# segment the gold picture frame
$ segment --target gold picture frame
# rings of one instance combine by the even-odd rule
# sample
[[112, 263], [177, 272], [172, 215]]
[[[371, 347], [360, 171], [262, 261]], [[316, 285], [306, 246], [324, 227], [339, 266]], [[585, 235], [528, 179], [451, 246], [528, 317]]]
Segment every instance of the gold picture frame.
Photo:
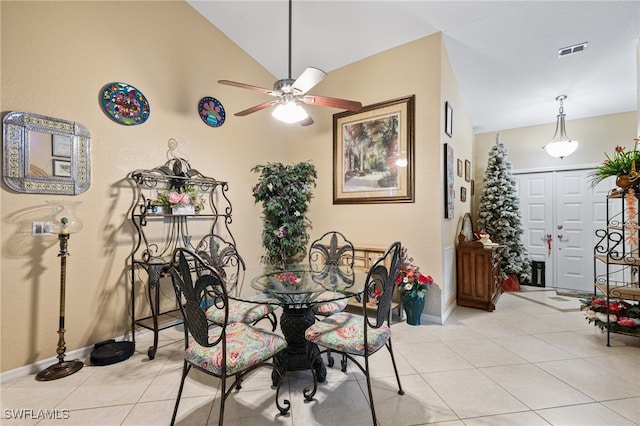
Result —
[[333, 115], [333, 134], [334, 138], [333, 151], [334, 164], [333, 175], [333, 204], [392, 203], [414, 202], [414, 135], [415, 95], [363, 107], [359, 112], [344, 112]]

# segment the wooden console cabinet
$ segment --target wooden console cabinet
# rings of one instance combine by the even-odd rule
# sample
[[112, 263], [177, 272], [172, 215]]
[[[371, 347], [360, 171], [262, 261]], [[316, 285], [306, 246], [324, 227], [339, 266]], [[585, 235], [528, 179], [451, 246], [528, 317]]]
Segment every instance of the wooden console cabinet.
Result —
[[[498, 299], [502, 292], [501, 279], [502, 275], [500, 265], [503, 246], [496, 245], [486, 246], [479, 240], [474, 237], [474, 233], [463, 232], [459, 234], [456, 255], [457, 289], [457, 305], [488, 310], [494, 311]], [[469, 215], [464, 220], [471, 220]], [[473, 229], [471, 224], [468, 229]]]

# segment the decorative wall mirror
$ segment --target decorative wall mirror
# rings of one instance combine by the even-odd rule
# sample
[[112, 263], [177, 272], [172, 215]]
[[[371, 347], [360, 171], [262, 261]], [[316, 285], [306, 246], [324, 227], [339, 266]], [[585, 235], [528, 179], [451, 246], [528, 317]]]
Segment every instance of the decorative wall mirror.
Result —
[[23, 112], [10, 112], [3, 118], [3, 177], [6, 184], [12, 189], [18, 192], [77, 195], [84, 192], [90, 187], [90, 134], [86, 127], [79, 123]]

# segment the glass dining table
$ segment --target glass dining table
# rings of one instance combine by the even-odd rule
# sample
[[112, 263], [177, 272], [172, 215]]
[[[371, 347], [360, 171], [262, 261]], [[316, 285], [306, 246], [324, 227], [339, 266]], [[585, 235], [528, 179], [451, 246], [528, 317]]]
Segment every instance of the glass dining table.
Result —
[[289, 265], [284, 269], [270, 270], [265, 268], [245, 271], [245, 281], [250, 282], [250, 290], [245, 285], [239, 295], [228, 297], [248, 302], [274, 304], [283, 307], [280, 319], [280, 328], [287, 342], [287, 348], [275, 356], [272, 380], [274, 384], [289, 371], [305, 370], [313, 368], [318, 382], [323, 382], [326, 377], [326, 368], [321, 358], [317, 357], [312, 367], [310, 363], [320, 349], [314, 344], [307, 342], [304, 336], [305, 330], [316, 321], [312, 307], [318, 304], [359, 296], [363, 293], [366, 272], [348, 267], [328, 265], [316, 268], [305, 265]]

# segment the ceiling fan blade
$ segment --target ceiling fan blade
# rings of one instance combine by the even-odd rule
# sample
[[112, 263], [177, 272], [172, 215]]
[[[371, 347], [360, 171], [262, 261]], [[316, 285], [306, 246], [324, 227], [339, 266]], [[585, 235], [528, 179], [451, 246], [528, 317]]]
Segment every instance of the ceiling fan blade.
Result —
[[280, 101], [276, 100], [271, 100], [273, 101], [266, 102], [247, 109], [236, 113], [233, 115], [238, 116], [245, 116], [249, 114], [250, 114], [277, 104]]
[[323, 71], [317, 68], [312, 67], [308, 67], [298, 78], [293, 84], [292, 88], [295, 94], [299, 95], [303, 94], [307, 92], [313, 87], [323, 80], [327, 74]]
[[245, 89], [252, 90], [268, 94], [276, 96], [279, 94], [271, 89], [268, 89], [256, 86], [238, 82], [227, 80], [218, 80], [218, 83], [231, 86]]
[[302, 97], [301, 98], [302, 102], [313, 105], [326, 106], [340, 109], [344, 109], [349, 111], [356, 112], [360, 111], [362, 109], [362, 105], [360, 102], [342, 99], [320, 96], [307, 95]]

